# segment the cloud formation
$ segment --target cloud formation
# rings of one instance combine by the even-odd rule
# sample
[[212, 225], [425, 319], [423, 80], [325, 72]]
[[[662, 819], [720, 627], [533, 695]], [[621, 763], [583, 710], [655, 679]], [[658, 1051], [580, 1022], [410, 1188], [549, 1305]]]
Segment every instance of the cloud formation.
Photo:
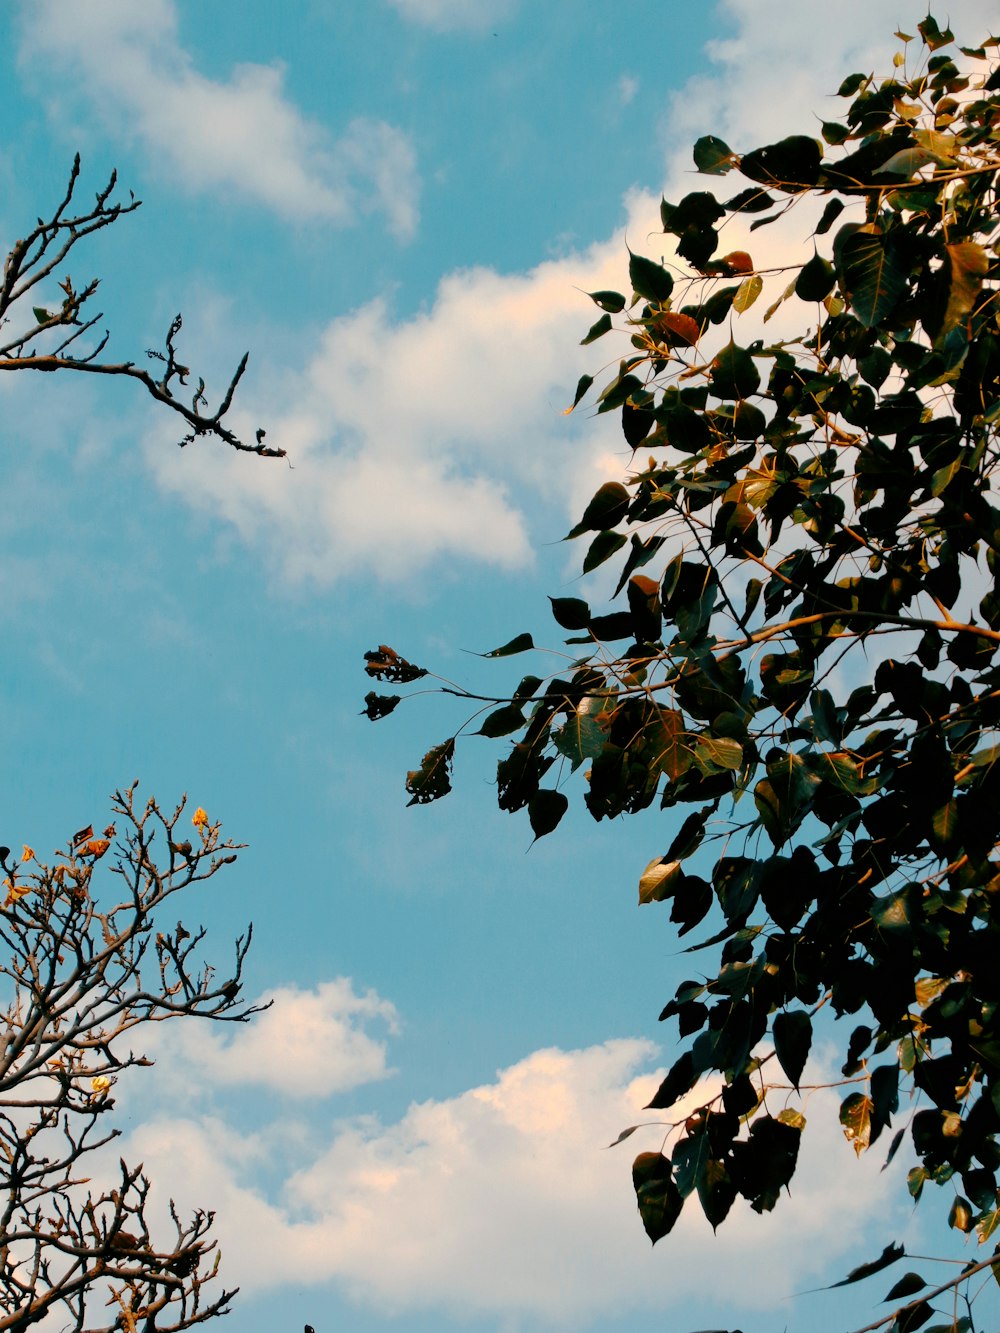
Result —
[[392, 1072], [388, 1067], [385, 1035], [372, 1036], [370, 1026], [390, 1034], [398, 1031], [395, 1007], [371, 990], [357, 994], [349, 977], [320, 983], [313, 991], [289, 985], [266, 993], [253, 1003], [270, 1006], [248, 1025], [175, 1025], [164, 1029], [153, 1051], [160, 1065], [187, 1069], [189, 1078], [220, 1088], [239, 1086], [266, 1088], [287, 1098], [308, 1099], [324, 1098], [385, 1078]]
[[344, 227], [373, 212], [382, 213], [391, 232], [404, 240], [414, 233], [418, 216], [418, 183], [415, 154], [406, 134], [382, 120], [363, 116], [351, 120], [337, 136], [302, 114], [285, 91], [285, 70], [279, 65], [242, 64], [234, 67], [227, 81], [216, 81], [198, 72], [179, 40], [174, 0], [146, 0], [139, 6], [124, 0], [94, 0], [86, 5], [67, 5], [58, 0], [40, 0], [21, 9], [21, 65], [45, 76], [46, 99], [54, 115], [82, 108], [111, 134], [139, 141], [148, 153], [150, 164], [190, 191], [248, 199], [291, 221], [318, 221]]
[[[652, 1250], [643, 1237], [627, 1177], [631, 1151], [660, 1148], [664, 1129], [643, 1129], [619, 1150], [604, 1147], [627, 1124], [657, 1116], [640, 1110], [657, 1085], [656, 1048], [642, 1040], [618, 1040], [578, 1051], [539, 1050], [499, 1073], [494, 1081], [450, 1097], [412, 1105], [395, 1124], [371, 1118], [317, 1127], [317, 1108], [301, 1124], [286, 1116], [242, 1135], [215, 1113], [149, 1122], [135, 1132], [126, 1151], [144, 1160], [153, 1181], [168, 1179], [172, 1194], [187, 1206], [210, 1200], [217, 1211], [227, 1282], [240, 1281], [248, 1296], [274, 1286], [334, 1284], [362, 1304], [390, 1313], [433, 1310], [460, 1317], [535, 1317], [551, 1323], [590, 1323], [613, 1313], [674, 1310], [711, 1290], [714, 1301], [759, 1309], [811, 1283], [839, 1255], [865, 1241], [857, 1219], [870, 1216], [889, 1226], [890, 1196], [899, 1193], [898, 1171], [880, 1174], [877, 1160], [856, 1162], [839, 1132], [835, 1094], [817, 1092], [806, 1108], [810, 1120], [793, 1189], [773, 1213], [758, 1218], [740, 1202], [715, 1237], [693, 1202], [669, 1240]], [[273, 1028], [257, 1049], [262, 1057], [280, 1038]], [[832, 1154], [843, 1168], [831, 1174]]]

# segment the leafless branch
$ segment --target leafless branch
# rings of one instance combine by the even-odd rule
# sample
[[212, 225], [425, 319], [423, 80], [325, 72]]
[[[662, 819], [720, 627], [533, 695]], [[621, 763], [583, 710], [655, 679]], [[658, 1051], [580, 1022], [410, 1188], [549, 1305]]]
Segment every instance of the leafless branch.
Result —
[[[155, 400], [180, 415], [189, 429], [179, 442], [183, 447], [200, 437], [214, 437], [236, 450], [266, 457], [285, 457], [285, 450], [263, 444], [265, 432], [258, 428], [253, 444], [243, 441], [224, 421], [248, 362], [248, 353], [241, 359], [215, 411], [209, 410], [203, 378], [187, 403], [174, 392], [187, 386], [190, 370], [177, 359], [175, 341], [183, 323], [179, 314], [170, 323], [163, 351], [149, 350], [146, 357], [162, 363], [165, 371], [159, 379], [131, 361], [115, 362], [99, 360], [110, 338], [108, 332], [94, 333], [104, 315], [81, 316], [100, 283], [96, 278], [78, 289], [68, 274], [57, 283], [62, 296], [56, 308], [34, 304], [27, 315], [25, 298], [55, 276], [79, 241], [141, 207], [131, 191], [127, 203], [113, 200], [118, 178], [114, 172], [89, 209], [70, 213], [80, 176], [80, 155], [76, 155], [62, 201], [47, 220], [40, 218], [28, 236], [15, 242], [6, 259], [0, 289], [0, 370], [68, 371], [125, 377], [139, 382]], [[46, 336], [56, 333], [59, 341], [46, 347]], [[97, 341], [88, 344], [92, 333]]]

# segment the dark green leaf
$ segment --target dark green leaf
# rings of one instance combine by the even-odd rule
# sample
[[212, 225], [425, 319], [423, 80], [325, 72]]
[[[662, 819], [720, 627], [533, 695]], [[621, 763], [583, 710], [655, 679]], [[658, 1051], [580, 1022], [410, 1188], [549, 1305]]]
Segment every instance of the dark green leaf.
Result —
[[625, 296], [619, 292], [606, 290], [588, 293], [590, 298], [599, 308], [612, 314], [620, 313], [624, 309], [627, 302]]
[[840, 287], [857, 319], [866, 327], [870, 328], [883, 322], [896, 307], [906, 287], [907, 269], [894, 243], [872, 224], [864, 228], [842, 227], [835, 243], [835, 256]]
[[833, 289], [835, 282], [835, 274], [832, 264], [816, 253], [802, 268], [796, 281], [795, 294], [804, 301], [815, 302], [824, 300]]
[[507, 643], [482, 655], [487, 658], [499, 658], [517, 654], [534, 648], [533, 640], [530, 633], [523, 633], [516, 636]]
[[585, 532], [613, 528], [624, 519], [627, 513], [630, 499], [628, 490], [619, 482], [605, 482], [597, 491], [587, 506], [580, 521], [570, 532], [567, 539], [575, 538]]
[[[582, 566], [583, 572], [587, 573], [606, 561], [626, 544], [627, 539], [624, 534], [606, 531], [598, 534], [589, 547]], [[597, 633], [596, 620], [590, 625]]]
[[743, 155], [739, 166], [744, 175], [769, 187], [795, 193], [816, 184], [819, 174], [822, 152], [819, 142], [811, 137], [795, 135]]
[[592, 343], [611, 330], [612, 326], [612, 320], [609, 314], [602, 315], [591, 327], [586, 335], [581, 341], [581, 345], [585, 346]]
[[850, 97], [869, 81], [870, 76], [860, 73], [854, 73], [843, 80], [838, 90], [838, 95], [842, 97]]
[[555, 790], [539, 788], [528, 800], [528, 811], [529, 821], [536, 840], [546, 835], [555, 829], [568, 808], [569, 802], [564, 793]]
[[695, 165], [699, 171], [705, 174], [724, 175], [738, 163], [738, 159], [726, 143], [713, 136], [709, 135], [701, 138], [695, 143], [693, 153]]
[[673, 287], [673, 277], [666, 269], [648, 258], [630, 252], [629, 274], [635, 293], [647, 300], [663, 305], [670, 297]]
[[670, 1160], [659, 1153], [643, 1153], [636, 1158], [633, 1167], [633, 1181], [639, 1210], [645, 1231], [654, 1244], [671, 1231], [682, 1211], [683, 1200], [673, 1180]]
[[590, 622], [591, 617], [590, 608], [585, 600], [577, 598], [550, 598], [553, 617], [561, 627], [570, 631], [576, 631], [586, 629]]
[[496, 710], [485, 718], [477, 734], [492, 738], [502, 737], [518, 729], [523, 725], [525, 720], [521, 709], [513, 704], [509, 704]]
[[912, 1295], [926, 1286], [926, 1281], [915, 1272], [908, 1272], [891, 1288], [884, 1299], [885, 1301], [896, 1300]]
[[583, 374], [578, 381], [573, 401], [570, 408], [565, 410], [567, 414], [573, 411], [580, 402], [594, 382], [594, 377], [586, 374]]
[[812, 1041], [812, 1025], [808, 1014], [803, 1009], [778, 1012], [773, 1021], [772, 1031], [777, 1059], [789, 1080], [797, 1091], [808, 1056]]
[[756, 392], [760, 384], [760, 374], [750, 353], [731, 341], [713, 359], [710, 369], [710, 380], [713, 394], [724, 399], [743, 399]]

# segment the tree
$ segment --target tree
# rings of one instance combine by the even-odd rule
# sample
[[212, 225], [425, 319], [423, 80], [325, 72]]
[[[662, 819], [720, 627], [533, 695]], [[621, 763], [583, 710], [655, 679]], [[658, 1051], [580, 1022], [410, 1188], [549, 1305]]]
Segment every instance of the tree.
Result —
[[[113, 1178], [99, 1159], [121, 1130], [106, 1127], [115, 1104], [113, 1090], [121, 1074], [153, 1063], [124, 1044], [143, 1026], [186, 1017], [245, 1022], [256, 1010], [237, 999], [253, 928], [237, 940], [231, 973], [221, 982], [200, 956], [204, 930], [162, 924], [174, 896], [210, 878], [236, 859], [236, 848], [199, 807], [192, 817], [193, 840], [180, 831], [185, 802], [165, 813], [153, 799], [138, 803], [135, 784], [114, 797], [116, 821], [95, 838], [92, 825], [78, 831], [52, 864], [44, 864], [29, 846], [12, 861], [10, 848], [0, 848], [6, 895], [0, 915], [0, 973], [6, 990], [0, 1068], [0, 1330], [25, 1330], [59, 1311], [62, 1329], [186, 1330], [226, 1310], [235, 1291], [204, 1291], [218, 1271], [211, 1212], [199, 1211], [185, 1221], [171, 1204], [172, 1233], [165, 1237], [148, 1211], [150, 1182], [141, 1169], [120, 1161]], [[110, 851], [120, 886], [98, 885], [99, 866]]]
[[[536, 838], [555, 830], [577, 789], [594, 820], [614, 819], [654, 805], [683, 812], [639, 878], [639, 904], [662, 904], [683, 937], [705, 922], [718, 967], [682, 983], [659, 1016], [677, 1021], [682, 1046], [649, 1107], [668, 1113], [663, 1150], [637, 1157], [632, 1171], [642, 1223], [654, 1243], [669, 1232], [692, 1197], [717, 1228], [740, 1196], [759, 1212], [773, 1209], [794, 1175], [805, 1119], [786, 1094], [801, 1087], [819, 1011], [844, 1020], [841, 1126], [858, 1155], [891, 1129], [890, 1160], [908, 1132], [917, 1159], [907, 1183], [915, 1200], [928, 1182], [949, 1186], [949, 1225], [989, 1248], [940, 1290], [910, 1274], [889, 1293], [897, 1308], [873, 1324], [914, 1329], [931, 1317], [932, 1301], [983, 1269], [998, 1276], [1000, 1129], [1000, 858], [1000, 511], [994, 498], [1000, 464], [1000, 73], [996, 40], [956, 50], [953, 34], [928, 17], [903, 42], [888, 80], [856, 72], [842, 82], [843, 120], [745, 152], [708, 135], [694, 146], [695, 166], [714, 178], [737, 172], [749, 183], [721, 201], [707, 189], [661, 205], [662, 228], [676, 257], [667, 265], [630, 252], [631, 292], [592, 292], [601, 313], [583, 343], [607, 336], [620, 315], [628, 350], [596, 401], [597, 414], [616, 412], [634, 459], [630, 476], [601, 486], [567, 537], [587, 539], [584, 573], [618, 557], [617, 609], [595, 612], [584, 598], [551, 598], [553, 618], [572, 637], [559, 677], [524, 676], [513, 690], [490, 698], [447, 684], [443, 690], [483, 706], [406, 776], [411, 805], [446, 795], [461, 733], [515, 738], [496, 768], [499, 808], [526, 812]], [[758, 228], [805, 215], [814, 253], [805, 261], [758, 268], [748, 251]], [[365, 655], [369, 677], [401, 684], [430, 674], [385, 646]], [[392, 713], [402, 696], [368, 693], [365, 713], [374, 720]], [[849, 1276], [853, 1282], [903, 1257], [893, 1244]], [[502, 659], [534, 648], [523, 633], [486, 656]], [[668, 1114], [703, 1087], [699, 1110]], [[589, 395], [594, 380], [582, 377], [572, 407]], [[721, 252], [726, 231], [750, 238]], [[791, 331], [768, 337], [777, 313]]]
[[[190, 837], [183, 830], [184, 799], [171, 813], [152, 800], [140, 802], [135, 784], [114, 796], [115, 821], [97, 837], [91, 824], [78, 831], [50, 865], [26, 845], [19, 858], [1, 846], [0, 981], [0, 1330], [20, 1333], [39, 1323], [86, 1333], [179, 1333], [226, 1311], [235, 1291], [215, 1288], [219, 1255], [211, 1235], [213, 1213], [200, 1210], [183, 1219], [171, 1202], [166, 1230], [150, 1206], [150, 1183], [141, 1165], [109, 1167], [109, 1148], [121, 1131], [109, 1124], [119, 1075], [152, 1064], [129, 1044], [145, 1026], [186, 1017], [243, 1023], [258, 1010], [239, 1001], [242, 971], [253, 928], [236, 940], [234, 961], [221, 982], [202, 955], [203, 929], [164, 924], [174, 898], [235, 862], [237, 849], [199, 807], [193, 812]], [[78, 289], [67, 274], [58, 281], [58, 305], [51, 298], [66, 258], [81, 240], [136, 210], [139, 201], [115, 202], [115, 174], [89, 209], [72, 212], [81, 170], [76, 157], [62, 202], [7, 255], [0, 295], [0, 369], [97, 373], [137, 380], [156, 401], [183, 418], [184, 445], [203, 435], [243, 452], [281, 458], [284, 450], [241, 440], [224, 421], [248, 360], [243, 358], [217, 408], [209, 412], [201, 378], [188, 401], [177, 396], [192, 373], [177, 360], [178, 315], [167, 333], [164, 351], [146, 353], [163, 368], [159, 378], [129, 362], [101, 361], [109, 336], [95, 332], [102, 316], [88, 313], [97, 280]], [[102, 873], [109, 862], [118, 882]]]

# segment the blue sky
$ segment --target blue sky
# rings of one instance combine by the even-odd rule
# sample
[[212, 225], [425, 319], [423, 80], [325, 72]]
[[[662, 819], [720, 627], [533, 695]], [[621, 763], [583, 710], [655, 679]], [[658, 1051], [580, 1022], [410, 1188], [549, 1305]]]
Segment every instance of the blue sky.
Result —
[[[252, 353], [235, 418], [288, 449], [290, 465], [175, 445], [174, 425], [128, 385], [6, 375], [0, 382], [5, 547], [0, 579], [8, 627], [0, 704], [7, 754], [3, 841], [47, 849], [108, 812], [108, 793], [137, 776], [167, 803], [185, 791], [250, 849], [188, 909], [207, 923], [218, 954], [250, 918], [256, 928], [247, 992], [277, 1000], [253, 1030], [164, 1034], [155, 1073], [118, 1096], [129, 1148], [180, 1201], [217, 1207], [227, 1277], [244, 1287], [233, 1325], [246, 1333], [282, 1328], [541, 1330], [567, 1324], [619, 1331], [651, 1317], [675, 1327], [838, 1327], [865, 1322], [870, 1298], [785, 1298], [837, 1276], [894, 1236], [917, 1236], [898, 1173], [854, 1161], [836, 1127], [834, 1094], [815, 1094], [806, 1153], [791, 1196], [768, 1219], [734, 1213], [716, 1238], [693, 1216], [650, 1253], [627, 1179], [632, 1146], [657, 1147], [655, 1130], [610, 1153], [602, 1147], [638, 1118], [670, 1049], [655, 1016], [686, 970], [666, 920], [635, 908], [638, 873], [670, 840], [669, 815], [598, 826], [576, 816], [534, 848], [526, 820], [497, 813], [490, 781], [496, 749], [472, 738], [459, 748], [456, 795], [429, 809], [405, 809], [404, 774], [461, 719], [433, 697], [374, 727], [361, 717], [364, 651], [383, 641], [447, 676], [494, 686], [512, 675], [471, 656], [527, 629], [551, 644], [546, 594], [576, 595], [578, 553], [558, 544], [588, 496], [626, 464], [613, 423], [562, 415], [581, 372], [596, 373], [615, 349], [579, 347], [594, 310], [580, 291], [625, 284], [627, 247], [658, 256], [657, 200], [691, 189], [690, 143], [710, 131], [741, 148], [817, 127], [843, 74], [890, 67], [894, 27], [912, 27], [925, 10], [911, 0], [851, 0], [823, 10], [771, 0], [619, 8], [589, 0], [377, 0], [361, 3], [159, 0], [42, 0], [5, 6], [0, 31], [0, 234], [4, 249], [57, 199], [77, 150], [89, 192], [115, 168], [144, 205], [74, 259], [73, 277], [98, 276], [115, 356], [138, 357], [184, 311], [183, 353], [218, 390], [245, 349]], [[964, 41], [981, 39], [996, 12], [988, 0], [955, 0], [949, 17]]]

